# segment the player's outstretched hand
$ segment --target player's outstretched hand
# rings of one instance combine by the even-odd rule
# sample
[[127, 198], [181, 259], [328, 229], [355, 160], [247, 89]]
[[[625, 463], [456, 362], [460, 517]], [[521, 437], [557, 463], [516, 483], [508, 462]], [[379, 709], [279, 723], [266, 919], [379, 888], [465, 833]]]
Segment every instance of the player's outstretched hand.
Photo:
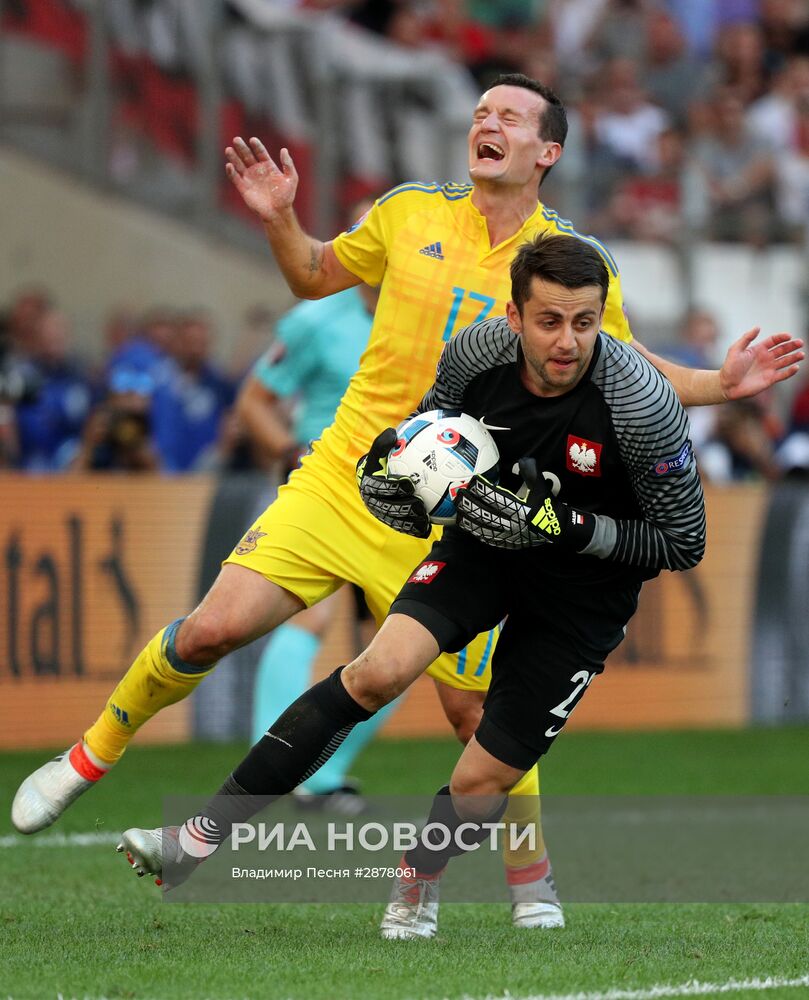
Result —
[[753, 343], [761, 330], [756, 326], [732, 344], [728, 351], [720, 372], [720, 384], [726, 399], [733, 400], [754, 396], [770, 386], [790, 378], [798, 372], [800, 362], [804, 359], [803, 342], [787, 333], [774, 334], [757, 343]]
[[486, 544], [505, 549], [523, 549], [549, 542], [579, 552], [590, 542], [595, 528], [595, 516], [576, 511], [554, 498], [550, 482], [544, 478], [539, 479], [535, 459], [522, 459], [519, 464], [520, 472], [529, 491], [525, 501], [505, 488], [496, 485], [479, 476], [473, 477], [468, 486], [459, 492], [456, 499], [458, 527], [469, 532]]
[[293, 205], [298, 185], [298, 175], [291, 157], [286, 147], [280, 150], [281, 168], [277, 166], [260, 140], [254, 137], [247, 143], [240, 137], [235, 137], [232, 145], [226, 148], [226, 173], [248, 207], [264, 221], [269, 221]]
[[368, 453], [359, 460], [357, 467], [357, 479], [361, 497], [366, 507], [378, 520], [400, 532], [422, 538], [427, 538], [432, 530], [423, 500], [414, 495], [414, 483], [407, 477], [391, 477], [386, 473], [389, 455], [397, 440], [396, 430], [388, 427], [374, 440]]

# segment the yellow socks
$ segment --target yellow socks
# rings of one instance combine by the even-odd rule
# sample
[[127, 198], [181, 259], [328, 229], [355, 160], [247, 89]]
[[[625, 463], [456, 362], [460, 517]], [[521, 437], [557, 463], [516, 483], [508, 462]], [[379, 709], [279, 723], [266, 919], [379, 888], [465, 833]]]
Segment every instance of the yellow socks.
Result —
[[508, 875], [511, 869], [523, 869], [536, 863], [545, 858], [546, 852], [541, 823], [539, 792], [539, 772], [537, 764], [528, 771], [512, 790], [509, 795], [507, 809], [502, 821], [507, 824], [514, 823], [520, 829], [534, 825], [536, 832], [533, 848], [527, 839], [515, 850], [511, 850], [509, 837], [505, 837], [504, 860]]
[[174, 640], [176, 632], [183, 619], [179, 619], [160, 631], [143, 649], [115, 689], [98, 719], [84, 735], [85, 744], [99, 760], [111, 766], [119, 760], [135, 732], [149, 719], [163, 708], [180, 701], [192, 692], [214, 666], [198, 668], [181, 661], [174, 650]]

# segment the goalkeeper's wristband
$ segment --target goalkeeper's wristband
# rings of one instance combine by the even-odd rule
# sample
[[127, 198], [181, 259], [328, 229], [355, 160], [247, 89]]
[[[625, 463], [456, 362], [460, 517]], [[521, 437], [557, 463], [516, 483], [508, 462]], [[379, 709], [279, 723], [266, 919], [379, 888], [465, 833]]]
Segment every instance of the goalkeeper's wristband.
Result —
[[548, 542], [580, 554], [592, 555], [601, 558], [608, 558], [613, 552], [617, 539], [617, 524], [611, 517], [578, 510], [558, 499], [554, 494], [550, 481], [544, 478], [540, 480], [535, 459], [525, 458], [519, 461], [519, 470], [530, 490], [527, 502], [531, 508], [529, 516], [530, 529]]
[[581, 553], [591, 542], [595, 529], [595, 515], [577, 510], [554, 497], [550, 483], [546, 480], [547, 486], [546, 495], [530, 518], [531, 527], [549, 542]]
[[531, 527], [548, 541], [569, 549], [579, 554], [590, 555], [600, 558], [608, 558], [614, 550], [617, 539], [617, 527], [614, 519], [606, 515], [599, 515], [578, 510], [554, 498], [549, 489], [549, 495], [544, 498], [538, 509], [531, 519]]

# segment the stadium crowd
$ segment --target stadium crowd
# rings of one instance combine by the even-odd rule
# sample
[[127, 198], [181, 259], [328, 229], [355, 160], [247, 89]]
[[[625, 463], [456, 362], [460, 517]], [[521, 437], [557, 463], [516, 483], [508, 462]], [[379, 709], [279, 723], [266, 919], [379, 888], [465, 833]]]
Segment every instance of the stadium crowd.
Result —
[[[470, 100], [500, 72], [522, 71], [556, 89], [568, 107], [571, 127], [564, 158], [543, 191], [549, 204], [601, 239], [640, 238], [680, 246], [693, 234], [758, 246], [780, 241], [805, 241], [809, 220], [809, 5], [803, 0], [221, 0], [208, 11], [217, 27], [223, 86], [234, 119], [222, 134], [240, 134], [244, 115], [305, 148], [316, 124], [311, 108], [315, 79], [283, 32], [267, 44], [266, 23], [283, 23], [283, 15], [321, 16], [331, 27], [324, 35], [340, 83], [339, 127], [334, 134], [344, 175], [338, 197], [346, 202], [411, 178], [465, 180], [463, 176], [435, 177], [449, 162], [437, 154], [443, 113], [466, 115]], [[140, 122], [160, 149], [189, 159], [194, 156], [194, 57], [210, 24], [197, 5], [178, 0], [121, 0], [108, 8], [123, 121]], [[36, 14], [43, 0], [17, 0], [2, 17], [5, 28], [22, 27], [44, 37], [62, 23], [62, 44], [76, 59], [88, 32], [81, 3], [59, 0], [48, 16]], [[114, 143], [112, 173], [126, 179], [134, 152], [124, 155], [120, 139]], [[453, 175], [463, 170], [463, 161], [451, 161]], [[386, 89], [394, 77], [401, 89]]]
[[571, 110], [571, 135], [557, 174], [571, 173], [586, 179], [586, 200], [576, 221], [605, 240], [624, 237], [675, 242], [696, 231], [713, 239], [761, 245], [775, 241], [804, 239], [809, 221], [809, 5], [800, 0], [433, 0], [309, 0], [303, 7], [329, 8], [405, 47], [437, 46], [466, 66], [482, 88], [499, 72], [520, 71], [542, 80], [560, 93]]
[[[434, 51], [467, 70], [471, 88], [485, 87], [498, 72], [522, 71], [556, 88], [568, 105], [571, 127], [564, 158], [542, 190], [543, 200], [571, 214], [579, 228], [608, 241], [624, 238], [657, 241], [684, 248], [694, 235], [753, 245], [809, 238], [809, 4], [801, 0], [253, 0], [223, 0], [225, 23], [246, 28], [259, 6], [295, 8], [341, 19], [349, 29], [397, 45], [397, 51]], [[137, 315], [123, 309], [108, 317], [102, 359], [88, 365], [72, 355], [69, 320], [45, 291], [24, 291], [6, 305], [0, 351], [0, 466], [38, 472], [97, 470], [188, 472], [266, 467], [268, 461], [248, 439], [233, 405], [242, 379], [273, 336], [266, 314], [245, 317], [245, 346], [226, 371], [213, 360], [215, 333], [205, 315], [155, 307]], [[693, 433], [704, 474], [715, 481], [778, 477], [786, 469], [809, 467], [809, 384], [799, 391], [788, 415], [768, 397], [692, 413]], [[173, 73], [182, 51], [169, 45], [173, 16], [196, 17], [180, 0], [125, 0], [114, 8], [113, 35]], [[677, 340], [659, 353], [693, 366], [717, 366], [715, 318], [694, 308], [683, 319]], [[389, 158], [374, 165], [375, 145], [361, 158], [368, 189], [381, 190], [401, 179]], [[21, 21], [34, 16], [36, 4], [20, 0], [11, 13]], [[223, 59], [245, 55], [245, 50], [223, 47]]]
[[[0, 466], [36, 473], [94, 471], [183, 473], [263, 468], [261, 457], [252, 451], [233, 408], [237, 386], [247, 369], [247, 362], [237, 355], [230, 371], [213, 361], [214, 332], [205, 314], [154, 308], [137, 315], [121, 309], [107, 317], [103, 357], [90, 364], [74, 354], [69, 319], [46, 292], [27, 289], [16, 296], [3, 315], [0, 339]], [[245, 316], [245, 336], [254, 345], [257, 325], [264, 341], [265, 316], [258, 310]]]

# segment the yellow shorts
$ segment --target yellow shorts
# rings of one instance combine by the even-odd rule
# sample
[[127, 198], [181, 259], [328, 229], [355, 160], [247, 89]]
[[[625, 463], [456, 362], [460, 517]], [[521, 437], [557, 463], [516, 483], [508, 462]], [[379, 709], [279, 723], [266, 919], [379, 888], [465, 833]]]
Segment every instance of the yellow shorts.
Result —
[[[340, 468], [316, 453], [305, 458], [302, 465], [280, 489], [277, 498], [256, 521], [225, 562], [248, 567], [299, 597], [309, 607], [327, 597], [348, 581], [361, 587], [377, 624], [381, 624], [404, 582], [427, 554], [442, 529], [436, 528], [429, 539], [418, 539], [394, 531], [372, 517], [362, 505], [355, 482]], [[456, 688], [486, 691], [491, 679], [490, 663], [496, 637], [494, 631], [479, 636], [458, 654], [442, 654], [427, 671], [436, 680]]]

